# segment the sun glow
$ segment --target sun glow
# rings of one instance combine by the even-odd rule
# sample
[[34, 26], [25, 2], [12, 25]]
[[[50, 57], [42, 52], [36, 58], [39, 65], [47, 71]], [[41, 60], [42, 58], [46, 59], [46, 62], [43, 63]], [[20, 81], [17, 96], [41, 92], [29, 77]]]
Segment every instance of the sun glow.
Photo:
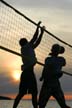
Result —
[[14, 70], [13, 73], [13, 78], [17, 81], [21, 80], [20, 79], [20, 76], [21, 74], [19, 70]]

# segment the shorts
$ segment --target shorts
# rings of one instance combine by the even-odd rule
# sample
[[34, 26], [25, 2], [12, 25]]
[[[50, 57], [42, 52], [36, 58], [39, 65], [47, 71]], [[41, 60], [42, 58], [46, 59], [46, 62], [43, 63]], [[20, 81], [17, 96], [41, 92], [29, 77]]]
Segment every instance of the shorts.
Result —
[[21, 75], [19, 89], [20, 94], [21, 93], [28, 94], [26, 93], [32, 94], [36, 94], [36, 96], [38, 91], [37, 90], [37, 84], [35, 76], [33, 71], [33, 67], [31, 67], [29, 68], [24, 70]]

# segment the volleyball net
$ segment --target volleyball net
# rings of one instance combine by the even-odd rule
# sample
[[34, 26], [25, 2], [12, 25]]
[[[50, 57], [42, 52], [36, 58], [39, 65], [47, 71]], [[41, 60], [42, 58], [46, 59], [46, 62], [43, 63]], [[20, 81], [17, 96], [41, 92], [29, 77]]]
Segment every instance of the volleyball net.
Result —
[[[5, 1], [1, 0], [0, 1], [0, 49], [2, 49], [17, 55], [20, 56], [20, 49], [19, 42], [20, 38], [24, 38], [23, 37], [28, 39], [29, 40], [31, 39], [36, 29], [37, 25], [37, 23], [33, 21], [23, 14], [7, 3]], [[52, 45], [56, 43], [61, 45], [65, 47], [65, 53], [63, 55], [66, 60], [67, 64], [66, 65], [63, 69], [63, 72], [64, 70], [66, 74], [72, 75], [72, 45], [69, 44], [63, 41], [48, 31], [46, 30], [45, 29], [44, 34], [42, 40], [40, 44], [36, 49], [36, 54], [38, 62], [37, 63], [41, 65], [43, 65], [46, 57], [47, 57], [50, 52]]]

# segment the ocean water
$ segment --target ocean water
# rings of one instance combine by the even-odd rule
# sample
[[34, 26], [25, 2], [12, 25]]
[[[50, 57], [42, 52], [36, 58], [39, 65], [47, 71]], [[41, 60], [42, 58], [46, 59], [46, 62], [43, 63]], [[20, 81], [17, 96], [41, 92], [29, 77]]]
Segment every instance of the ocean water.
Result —
[[[0, 100], [0, 108], [12, 108], [13, 106], [14, 100]], [[21, 100], [17, 108], [33, 108], [31, 100]], [[46, 106], [46, 108], [60, 108], [60, 107], [56, 101], [54, 100], [55, 101], [49, 100]], [[71, 101], [66, 101], [67, 104], [72, 107], [72, 101], [70, 100]]]

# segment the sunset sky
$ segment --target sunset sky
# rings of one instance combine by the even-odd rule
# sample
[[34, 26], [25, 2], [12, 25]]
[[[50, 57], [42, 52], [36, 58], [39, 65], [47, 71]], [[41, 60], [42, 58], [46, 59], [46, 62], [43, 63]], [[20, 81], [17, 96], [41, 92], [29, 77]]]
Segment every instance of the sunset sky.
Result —
[[[57, 36], [61, 39], [67, 42], [72, 45], [72, 0], [4, 0], [7, 2], [17, 9], [36, 22], [38, 22], [40, 19], [44, 25], [45, 25], [47, 30], [48, 30]], [[22, 63], [21, 60], [21, 58], [15, 55], [9, 53], [2, 50], [0, 50], [0, 95], [6, 95], [13, 97], [13, 96], [15, 97], [18, 92], [19, 80], [21, 72], [20, 67]], [[65, 93], [70, 94], [72, 94], [72, 77], [70, 76], [65, 75], [60, 79], [62, 87]], [[39, 78], [41, 74], [41, 70], [40, 70], [36, 73], [37, 80], [39, 80]], [[41, 84], [42, 83], [38, 82], [38, 88], [40, 91]], [[40, 69], [40, 66], [39, 68]]]

